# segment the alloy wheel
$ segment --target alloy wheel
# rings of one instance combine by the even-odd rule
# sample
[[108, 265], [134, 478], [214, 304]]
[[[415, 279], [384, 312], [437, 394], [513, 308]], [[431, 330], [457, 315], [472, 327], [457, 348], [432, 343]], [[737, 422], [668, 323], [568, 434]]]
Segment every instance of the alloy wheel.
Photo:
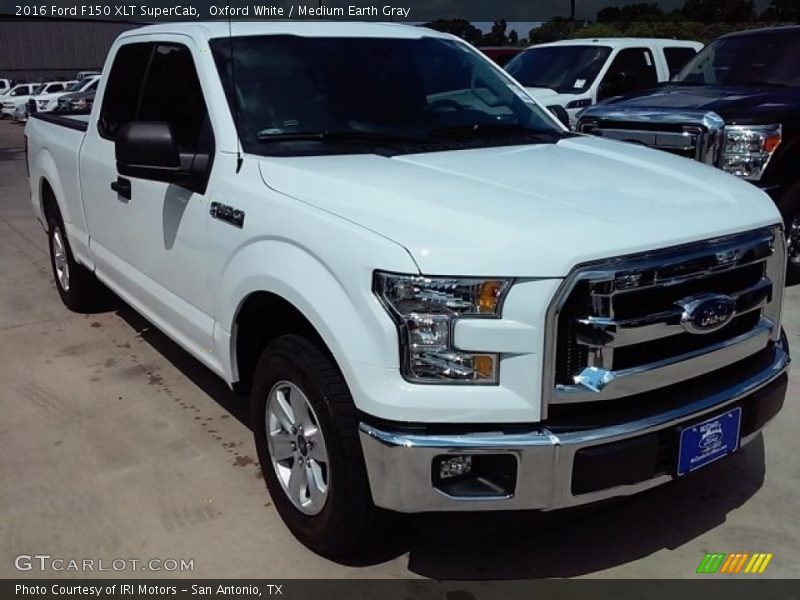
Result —
[[304, 392], [296, 385], [287, 381], [280, 381], [273, 386], [268, 397], [266, 415], [266, 429], [269, 455], [278, 480], [287, 496], [298, 510], [309, 515], [318, 514], [323, 508], [327, 499], [330, 480], [329, 460], [324, 437], [315, 412]]
[[70, 277], [69, 266], [65, 242], [62, 236], [60, 229], [56, 228], [53, 233], [53, 246], [52, 250], [57, 280], [60, 286], [64, 292], [68, 292], [70, 285]]

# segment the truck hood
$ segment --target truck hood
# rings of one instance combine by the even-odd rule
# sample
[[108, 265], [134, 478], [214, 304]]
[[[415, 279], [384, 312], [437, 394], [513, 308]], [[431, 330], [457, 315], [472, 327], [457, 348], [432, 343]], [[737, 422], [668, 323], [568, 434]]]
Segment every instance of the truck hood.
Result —
[[577, 95], [568, 93], [560, 93], [552, 89], [548, 88], [527, 87], [525, 88], [529, 95], [538, 101], [544, 106], [559, 105], [566, 107], [566, 104], [575, 99], [576, 99]]
[[781, 123], [787, 119], [796, 120], [800, 105], [800, 89], [757, 86], [687, 86], [667, 85], [640, 93], [610, 100], [587, 110], [584, 115], [588, 116], [602, 111], [606, 107], [649, 110], [653, 109], [702, 110], [713, 111], [730, 124]]
[[424, 274], [532, 277], [564, 277], [577, 263], [676, 245], [778, 223], [781, 219], [770, 199], [757, 188], [717, 169], [647, 148], [585, 136], [578, 136], [550, 144], [489, 148], [413, 154], [387, 157], [370, 154], [282, 158], [262, 157], [259, 169], [266, 186], [363, 226], [406, 247]]

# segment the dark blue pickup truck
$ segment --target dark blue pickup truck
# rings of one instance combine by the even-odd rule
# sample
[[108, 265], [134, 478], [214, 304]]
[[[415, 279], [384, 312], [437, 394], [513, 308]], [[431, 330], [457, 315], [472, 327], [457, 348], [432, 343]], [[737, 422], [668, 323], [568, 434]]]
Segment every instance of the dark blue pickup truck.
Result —
[[576, 129], [581, 132], [637, 143], [674, 153], [715, 166], [751, 182], [769, 194], [783, 215], [787, 233], [788, 282], [800, 283], [800, 25], [738, 32], [718, 38], [696, 55], [671, 82], [650, 90], [612, 99], [587, 109], [579, 117]]

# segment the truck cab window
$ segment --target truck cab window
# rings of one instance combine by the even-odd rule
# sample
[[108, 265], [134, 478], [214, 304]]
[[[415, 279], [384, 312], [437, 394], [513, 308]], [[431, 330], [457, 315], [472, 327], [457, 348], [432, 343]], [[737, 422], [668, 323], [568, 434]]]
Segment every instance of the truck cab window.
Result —
[[143, 89], [142, 98], [137, 120], [144, 121], [163, 121], [171, 124], [179, 149], [184, 152], [196, 152], [201, 150], [201, 138], [208, 131], [208, 114], [197, 73], [190, 51], [187, 47], [179, 44], [159, 44], [155, 50]]
[[598, 100], [611, 97], [624, 95], [657, 86], [658, 78], [652, 54], [648, 48], [628, 48], [620, 51], [614, 59], [603, 79], [598, 94]]
[[153, 47], [151, 43], [134, 43], [121, 46], [116, 55], [108, 79], [98, 123], [98, 129], [101, 136], [112, 141], [121, 127], [135, 119], [139, 94]]
[[695, 56], [696, 52], [692, 47], [664, 47], [664, 53], [668, 66], [670, 78], [674, 76]]

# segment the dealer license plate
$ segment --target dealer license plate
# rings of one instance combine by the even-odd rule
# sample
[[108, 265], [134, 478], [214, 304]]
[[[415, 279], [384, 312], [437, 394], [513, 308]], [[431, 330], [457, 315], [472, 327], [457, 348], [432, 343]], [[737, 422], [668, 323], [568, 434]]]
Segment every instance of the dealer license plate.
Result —
[[680, 433], [679, 454], [677, 474], [683, 475], [709, 464], [735, 451], [738, 447], [742, 409], [738, 407], [723, 414], [685, 428]]

